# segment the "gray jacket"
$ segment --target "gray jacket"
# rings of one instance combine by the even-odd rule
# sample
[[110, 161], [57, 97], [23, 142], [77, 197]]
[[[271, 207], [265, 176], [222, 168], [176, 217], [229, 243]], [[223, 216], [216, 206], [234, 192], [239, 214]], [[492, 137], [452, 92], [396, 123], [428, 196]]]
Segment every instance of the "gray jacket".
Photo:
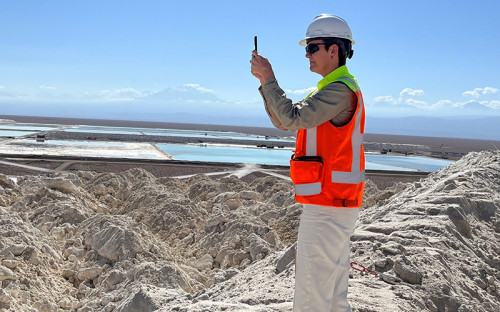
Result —
[[274, 126], [280, 129], [294, 131], [301, 129], [306, 129], [316, 127], [330, 120], [336, 126], [342, 126], [348, 123], [352, 117], [355, 111], [357, 103], [356, 95], [343, 82], [334, 82], [329, 84], [324, 88], [305, 99], [296, 103], [286, 97], [285, 93], [280, 87], [275, 79], [271, 77], [259, 90], [264, 100], [265, 108]]

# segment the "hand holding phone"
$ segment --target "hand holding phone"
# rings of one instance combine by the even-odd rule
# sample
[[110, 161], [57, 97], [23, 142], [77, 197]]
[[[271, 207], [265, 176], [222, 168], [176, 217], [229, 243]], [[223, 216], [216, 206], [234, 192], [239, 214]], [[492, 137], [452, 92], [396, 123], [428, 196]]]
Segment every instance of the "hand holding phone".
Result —
[[251, 71], [253, 75], [261, 81], [261, 85], [264, 85], [268, 78], [274, 77], [274, 73], [271, 65], [267, 59], [258, 54], [257, 40], [257, 36], [254, 36], [254, 49], [252, 52], [252, 59], [250, 60], [251, 66]]

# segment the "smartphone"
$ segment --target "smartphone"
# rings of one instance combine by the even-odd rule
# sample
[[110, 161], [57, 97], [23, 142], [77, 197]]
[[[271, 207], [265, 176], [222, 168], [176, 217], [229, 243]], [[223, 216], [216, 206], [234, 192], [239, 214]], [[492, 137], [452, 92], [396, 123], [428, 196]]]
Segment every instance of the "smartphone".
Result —
[[254, 39], [254, 49], [257, 53], [258, 50], [257, 49], [257, 37], [255, 34]]

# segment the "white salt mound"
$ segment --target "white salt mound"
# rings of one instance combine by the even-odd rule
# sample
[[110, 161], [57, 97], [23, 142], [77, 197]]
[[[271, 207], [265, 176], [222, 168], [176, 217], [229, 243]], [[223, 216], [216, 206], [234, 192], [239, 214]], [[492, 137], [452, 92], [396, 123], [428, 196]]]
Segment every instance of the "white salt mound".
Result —
[[[260, 178], [249, 184], [235, 177], [213, 179], [200, 175], [184, 180], [157, 178], [142, 169], [133, 169], [119, 174], [98, 174], [90, 172], [19, 177], [16, 184], [0, 174], [0, 311], [33, 312], [72, 311], [139, 312], [159, 311], [291, 311], [294, 285], [294, 247], [301, 207], [293, 201], [293, 188], [289, 182], [272, 177]], [[351, 261], [377, 272], [377, 276], [352, 270], [349, 298], [354, 311], [498, 311], [500, 278], [500, 152], [487, 151], [468, 155], [453, 165], [412, 184], [400, 184], [389, 190], [379, 191], [373, 183], [367, 182], [365, 204], [352, 240]]]

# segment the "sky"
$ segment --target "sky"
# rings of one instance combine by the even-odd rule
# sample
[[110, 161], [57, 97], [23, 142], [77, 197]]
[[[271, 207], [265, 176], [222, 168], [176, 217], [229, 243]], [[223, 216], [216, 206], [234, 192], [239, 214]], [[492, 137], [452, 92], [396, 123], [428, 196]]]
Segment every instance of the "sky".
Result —
[[361, 86], [368, 117], [429, 116], [451, 117], [464, 114], [500, 116], [500, 17], [500, 0], [450, 1], [428, 0], [412, 1], [322, 1], [318, 3], [292, 0], [282, 1], [193, 0], [189, 1], [93, 1], [48, 1], [2, 0], [0, 8], [0, 114], [68, 114], [74, 117], [101, 117], [109, 119], [158, 119], [168, 121], [178, 118], [189, 120], [189, 114], [234, 116], [236, 121], [247, 116], [252, 120], [267, 120], [258, 89], [260, 82], [250, 74], [250, 60], [254, 35], [258, 36], [260, 53], [270, 60], [280, 85], [294, 101], [300, 100], [315, 87], [321, 76], [310, 72], [304, 49], [298, 42], [304, 38], [307, 27], [317, 14], [328, 13], [343, 17], [349, 24], [355, 41], [353, 58], [346, 64]]

